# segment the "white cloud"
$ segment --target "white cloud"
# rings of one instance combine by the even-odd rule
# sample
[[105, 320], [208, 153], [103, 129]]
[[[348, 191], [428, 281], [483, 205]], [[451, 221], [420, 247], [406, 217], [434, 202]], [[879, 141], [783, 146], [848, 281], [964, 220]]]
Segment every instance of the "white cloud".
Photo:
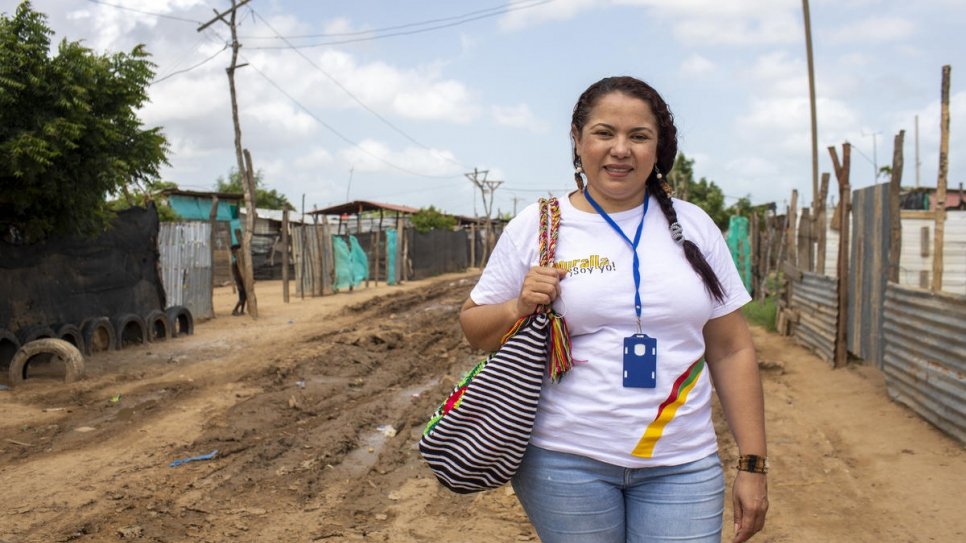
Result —
[[492, 106], [491, 111], [492, 115], [496, 122], [500, 125], [526, 129], [538, 133], [545, 133], [548, 129], [547, 125], [536, 117], [527, 104], [519, 104], [515, 106]]
[[361, 173], [386, 172], [397, 172], [401, 169], [410, 172], [426, 176], [440, 176], [455, 175], [459, 173], [460, 167], [454, 163], [455, 158], [451, 151], [432, 149], [426, 149], [411, 147], [398, 151], [394, 151], [385, 143], [366, 138], [356, 147], [344, 149], [338, 153], [340, 158]]
[[683, 75], [690, 76], [701, 76], [706, 75], [714, 71], [715, 67], [714, 63], [705, 57], [696, 53], [692, 53], [681, 63], [680, 71]]
[[504, 30], [513, 31], [540, 24], [545, 22], [567, 20], [572, 18], [582, 11], [611, 3], [610, 0], [558, 0], [554, 2], [538, 5], [532, 8], [518, 9], [508, 13], [500, 19], [499, 26]]
[[861, 20], [853, 21], [832, 31], [829, 36], [830, 41], [835, 44], [858, 43], [881, 43], [901, 41], [908, 39], [916, 33], [917, 27], [913, 22], [905, 18], [893, 17], [872, 17]]

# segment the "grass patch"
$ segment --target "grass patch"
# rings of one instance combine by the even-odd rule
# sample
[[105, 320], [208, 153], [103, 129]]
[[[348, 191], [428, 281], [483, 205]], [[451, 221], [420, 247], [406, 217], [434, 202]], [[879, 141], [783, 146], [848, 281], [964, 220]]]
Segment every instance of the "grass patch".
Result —
[[760, 326], [771, 332], [777, 332], [776, 323], [777, 304], [775, 298], [769, 297], [761, 301], [755, 300], [751, 301], [742, 308], [742, 312], [746, 319], [752, 324]]

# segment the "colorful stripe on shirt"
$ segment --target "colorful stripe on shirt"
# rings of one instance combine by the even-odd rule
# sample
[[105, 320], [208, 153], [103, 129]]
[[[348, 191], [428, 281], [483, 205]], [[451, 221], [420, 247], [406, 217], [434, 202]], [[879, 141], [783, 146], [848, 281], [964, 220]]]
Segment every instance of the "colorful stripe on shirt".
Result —
[[681, 375], [676, 379], [668, 397], [659, 407], [656, 417], [648, 426], [644, 434], [631, 454], [635, 456], [646, 458], [652, 457], [656, 443], [662, 436], [665, 427], [674, 417], [678, 408], [686, 402], [688, 394], [695, 386], [704, 368], [704, 359], [702, 358], [694, 363]]

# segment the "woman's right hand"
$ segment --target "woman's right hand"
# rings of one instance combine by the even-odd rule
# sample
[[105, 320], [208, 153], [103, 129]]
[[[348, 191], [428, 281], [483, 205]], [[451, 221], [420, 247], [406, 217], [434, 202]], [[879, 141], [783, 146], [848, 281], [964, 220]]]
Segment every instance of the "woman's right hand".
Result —
[[560, 282], [567, 274], [568, 270], [549, 267], [534, 266], [529, 270], [524, 279], [520, 294], [516, 300], [516, 311], [519, 318], [534, 313], [538, 306], [551, 304], [560, 294]]

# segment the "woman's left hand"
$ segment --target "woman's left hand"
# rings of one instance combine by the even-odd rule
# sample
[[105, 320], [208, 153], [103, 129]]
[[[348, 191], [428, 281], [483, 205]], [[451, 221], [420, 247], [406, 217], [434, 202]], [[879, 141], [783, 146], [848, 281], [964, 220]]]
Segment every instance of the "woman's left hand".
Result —
[[732, 543], [741, 543], [749, 540], [752, 536], [763, 528], [768, 507], [767, 492], [767, 481], [765, 475], [756, 473], [738, 470], [733, 489], [733, 504], [735, 535]]

